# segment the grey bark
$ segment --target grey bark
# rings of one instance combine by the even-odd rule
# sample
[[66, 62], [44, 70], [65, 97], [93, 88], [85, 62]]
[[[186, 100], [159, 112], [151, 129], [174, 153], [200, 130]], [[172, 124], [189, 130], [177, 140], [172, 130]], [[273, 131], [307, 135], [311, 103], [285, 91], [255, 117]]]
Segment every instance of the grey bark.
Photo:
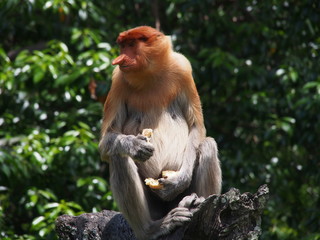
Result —
[[[167, 236], [160, 238], [162, 240], [193, 240], [198, 239], [204, 240], [208, 239], [221, 240], [245, 240], [249, 239], [254, 240], [258, 239], [261, 234], [261, 214], [267, 203], [269, 191], [268, 186], [262, 185], [255, 194], [247, 193], [241, 194], [238, 189], [233, 188], [226, 193], [221, 195], [214, 195], [210, 196], [202, 203], [190, 222]], [[64, 240], [74, 240], [78, 239], [97, 240], [136, 240], [130, 226], [119, 212], [104, 210], [102, 212], [96, 213], [87, 213], [76, 217], [65, 215], [59, 217], [56, 222], [56, 229], [59, 239]]]

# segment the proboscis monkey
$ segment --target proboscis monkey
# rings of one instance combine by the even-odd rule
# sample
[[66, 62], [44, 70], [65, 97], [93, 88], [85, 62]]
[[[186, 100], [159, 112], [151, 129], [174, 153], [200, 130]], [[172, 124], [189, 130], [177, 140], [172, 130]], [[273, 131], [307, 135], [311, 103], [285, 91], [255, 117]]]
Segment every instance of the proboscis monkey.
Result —
[[[212, 194], [219, 194], [221, 189], [221, 172], [216, 143], [214, 139], [206, 136], [200, 100], [192, 75], [192, 70], [189, 61], [182, 55], [173, 51], [171, 45], [171, 41], [162, 33], [150, 27], [142, 26], [120, 33], [116, 41], [120, 46], [120, 56], [113, 60], [112, 65], [119, 65], [114, 69], [111, 88], [104, 106], [104, 115], [102, 127], [102, 135], [99, 147], [102, 159], [108, 161], [110, 165], [110, 178], [111, 188], [115, 199], [121, 211], [129, 223], [138, 239], [155, 239], [190, 221], [194, 209], [206, 197]], [[152, 189], [143, 183], [146, 178], [159, 178], [161, 189]], [[153, 129], [153, 134], [150, 141], [140, 133], [146, 128]], [[163, 170], [170, 170], [177, 171], [173, 175], [165, 177], [161, 175]]]

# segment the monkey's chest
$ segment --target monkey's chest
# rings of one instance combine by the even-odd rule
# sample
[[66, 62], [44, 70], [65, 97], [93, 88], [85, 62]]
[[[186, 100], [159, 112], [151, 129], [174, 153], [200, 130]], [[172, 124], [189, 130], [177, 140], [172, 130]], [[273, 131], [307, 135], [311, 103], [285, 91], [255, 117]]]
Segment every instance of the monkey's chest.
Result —
[[130, 134], [134, 135], [141, 134], [143, 129], [148, 128], [154, 129], [150, 142], [154, 146], [155, 150], [153, 155], [150, 159], [143, 163], [136, 163], [139, 169], [140, 174], [144, 177], [152, 177], [157, 178], [162, 170], [178, 170], [182, 164], [183, 158], [183, 153], [187, 145], [189, 130], [188, 125], [182, 113], [179, 109], [169, 109], [159, 112], [155, 112], [141, 113], [137, 112], [134, 114], [130, 114], [128, 119], [124, 127], [123, 132], [126, 134]]

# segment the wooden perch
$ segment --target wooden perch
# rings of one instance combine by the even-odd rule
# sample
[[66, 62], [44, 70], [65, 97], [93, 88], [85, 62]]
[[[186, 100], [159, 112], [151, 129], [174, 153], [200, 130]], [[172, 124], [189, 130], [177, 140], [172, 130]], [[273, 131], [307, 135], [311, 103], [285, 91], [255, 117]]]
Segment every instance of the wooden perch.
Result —
[[[267, 203], [269, 191], [267, 185], [262, 185], [255, 194], [247, 193], [240, 194], [240, 190], [233, 188], [223, 195], [213, 195], [209, 197], [200, 205], [200, 209], [195, 213], [191, 221], [184, 226], [179, 228], [171, 234], [160, 238], [162, 240], [191, 240], [199, 239], [204, 240], [208, 239], [221, 240], [229, 240], [238, 239], [236, 240], [258, 239], [261, 233], [261, 214]], [[78, 239], [99, 240], [136, 240], [130, 226], [119, 212], [105, 210], [98, 213], [87, 213], [76, 217], [65, 215], [59, 217], [56, 222], [56, 229], [59, 239], [68, 240]]]

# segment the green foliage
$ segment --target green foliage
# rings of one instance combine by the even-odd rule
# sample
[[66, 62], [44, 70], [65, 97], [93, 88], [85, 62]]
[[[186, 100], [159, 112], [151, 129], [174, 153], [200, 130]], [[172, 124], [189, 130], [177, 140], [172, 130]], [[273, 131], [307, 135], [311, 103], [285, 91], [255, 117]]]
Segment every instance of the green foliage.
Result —
[[[220, 147], [220, 155], [224, 176], [224, 191], [234, 186], [244, 191], [255, 191], [260, 184], [268, 183], [271, 191], [271, 197], [263, 218], [263, 239], [280, 239], [307, 240], [320, 239], [320, 185], [319, 163], [320, 121], [320, 81], [319, 58], [320, 40], [318, 3], [314, 1], [209, 1], [164, 0], [159, 2], [159, 17], [164, 33], [171, 34], [175, 49], [186, 55], [193, 65], [194, 75], [202, 101], [208, 134], [215, 137]], [[109, 186], [107, 165], [101, 163], [97, 148], [101, 121], [102, 105], [91, 98], [88, 86], [91, 79], [104, 84], [98, 86], [97, 96], [102, 96], [109, 87], [112, 73], [111, 60], [118, 54], [115, 39], [119, 32], [138, 25], [154, 25], [155, 19], [153, 12], [155, 1], [42, 0], [32, 1], [0, 1], [0, 30], [1, 34], [0, 51], [0, 239], [55, 239], [54, 224], [56, 217], [62, 214], [76, 215], [85, 212], [99, 211], [103, 209], [116, 209]]]

